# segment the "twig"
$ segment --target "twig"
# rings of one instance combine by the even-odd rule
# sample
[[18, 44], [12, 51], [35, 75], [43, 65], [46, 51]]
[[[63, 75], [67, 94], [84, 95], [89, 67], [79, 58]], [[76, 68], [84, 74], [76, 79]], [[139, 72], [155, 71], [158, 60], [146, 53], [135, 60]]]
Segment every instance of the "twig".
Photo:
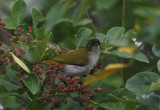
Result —
[[5, 30], [0, 26], [0, 29], [5, 32], [5, 33], [11, 37], [13, 37], [13, 35], [12, 35]]

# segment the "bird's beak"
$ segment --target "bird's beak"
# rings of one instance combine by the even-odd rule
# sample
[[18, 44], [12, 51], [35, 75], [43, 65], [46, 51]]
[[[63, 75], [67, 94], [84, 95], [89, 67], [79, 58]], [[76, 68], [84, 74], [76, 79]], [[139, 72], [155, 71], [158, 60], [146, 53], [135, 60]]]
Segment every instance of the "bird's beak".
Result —
[[95, 43], [96, 46], [99, 46], [99, 43]]

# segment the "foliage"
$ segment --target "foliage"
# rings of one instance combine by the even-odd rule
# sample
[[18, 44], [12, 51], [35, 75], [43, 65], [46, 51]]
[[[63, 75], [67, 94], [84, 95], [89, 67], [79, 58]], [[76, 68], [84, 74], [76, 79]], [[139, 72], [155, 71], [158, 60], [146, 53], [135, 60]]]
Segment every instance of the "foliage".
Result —
[[[159, 61], [160, 53], [160, 28], [160, 12], [159, 8], [160, 2], [157, 0], [134, 0], [130, 1], [124, 0], [56, 0], [46, 13], [35, 8], [31, 8], [31, 16], [29, 19], [32, 21], [26, 20], [26, 14], [29, 9], [24, 0], [16, 0], [12, 8], [10, 17], [4, 17], [0, 18], [0, 29], [10, 36], [10, 41], [13, 46], [9, 46], [0, 40], [0, 93], [1, 103], [5, 110], [25, 109], [28, 110], [72, 110], [152, 110], [156, 110], [160, 109], [160, 85], [160, 59]], [[28, 63], [36, 61], [42, 61], [56, 55], [70, 51], [69, 49], [75, 49], [84, 47], [88, 41], [93, 38], [99, 39], [101, 43], [101, 53], [99, 61], [90, 72], [84, 76], [68, 77], [64, 76], [62, 71], [63, 67], [59, 64], [47, 66], [42, 65], [34, 66], [29, 66]], [[7, 32], [6, 29], [10, 29], [14, 33], [13, 35]]]

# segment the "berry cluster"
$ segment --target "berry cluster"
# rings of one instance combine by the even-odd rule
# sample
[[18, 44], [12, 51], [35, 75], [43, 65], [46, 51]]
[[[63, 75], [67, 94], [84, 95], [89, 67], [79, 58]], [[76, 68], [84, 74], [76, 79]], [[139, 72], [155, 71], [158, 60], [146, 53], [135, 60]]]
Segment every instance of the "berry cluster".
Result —
[[[94, 106], [90, 103], [90, 100], [93, 100], [94, 96], [94, 93], [97, 92], [97, 93], [102, 91], [102, 88], [95, 88], [92, 90], [90, 90], [83, 86], [83, 82], [81, 77], [66, 77], [61, 74], [61, 70], [64, 68], [59, 64], [58, 63], [54, 65], [51, 65], [46, 69], [43, 68], [43, 64], [42, 66], [36, 66], [32, 68], [32, 73], [34, 73], [38, 76], [41, 81], [40, 89], [39, 89], [38, 93], [39, 95], [37, 100], [39, 103], [48, 102], [46, 103], [51, 103], [51, 109], [59, 108], [61, 105], [61, 103], [67, 104], [67, 99], [68, 97], [72, 98], [73, 101], [77, 101], [78, 102], [82, 105], [85, 110], [93, 110]], [[24, 62], [23, 58], [22, 57], [23, 54], [26, 54], [25, 50], [22, 49], [22, 45], [24, 45], [31, 42], [30, 40], [30, 36], [32, 32], [32, 28], [28, 26], [28, 30], [26, 30], [21, 28], [17, 28], [18, 33], [14, 33], [16, 34], [14, 36], [10, 35], [10, 41], [12, 42], [13, 46], [7, 48], [3, 46], [3, 42], [1, 40], [0, 43], [0, 48], [1, 46], [0, 53], [0, 66], [4, 66], [4, 67], [10, 63], [15, 65], [15, 61], [14, 61], [12, 56], [8, 54], [9, 52], [10, 51], [16, 55], [20, 60]], [[18, 77], [18, 81], [20, 88], [27, 89], [23, 81], [27, 76], [26, 72], [19, 66], [17, 66], [17, 71], [16, 76]], [[99, 63], [91, 70], [90, 74], [94, 73], [96, 68], [100, 68], [102, 64], [103, 63]], [[6, 69], [4, 69], [1, 71], [4, 75], [6, 73]], [[78, 96], [71, 95], [74, 93], [78, 94], [76, 95]], [[15, 48], [14, 46], [18, 47], [19, 48]]]
[[[30, 35], [32, 32], [32, 28], [30, 27], [28, 27], [28, 32], [24, 33], [26, 31], [24, 29], [18, 28], [17, 27], [18, 33], [14, 33], [16, 34], [13, 36], [11, 36], [10, 41], [14, 43], [25, 44], [30, 42]], [[18, 42], [17, 43], [17, 41], [18, 41]]]
[[[39, 96], [38, 100], [40, 103], [45, 102], [52, 103], [51, 109], [58, 108], [60, 107], [61, 103], [67, 104], [67, 97], [70, 97], [74, 100], [72, 101], [76, 101], [84, 105], [84, 109], [87, 110], [93, 110], [94, 108], [94, 106], [90, 105], [92, 106], [88, 105], [91, 103], [88, 101], [93, 100], [94, 96], [94, 92], [101, 92], [102, 90], [102, 88], [94, 88], [93, 91], [91, 91], [85, 87], [83, 86], [83, 82], [81, 77], [72, 77], [74, 78], [69, 77], [65, 78], [67, 77], [62, 76], [60, 72], [63, 68], [62, 66], [57, 63], [56, 65], [50, 65], [48, 70], [42, 72], [41, 67], [37, 66], [36, 66], [31, 70], [34, 71], [36, 75], [37, 74], [42, 81], [43, 83], [43, 87], [40, 87], [45, 89], [45, 91], [40, 91], [43, 93]], [[74, 93], [78, 93], [78, 97], [75, 97], [70, 94]], [[42, 76], [45, 76], [45, 78], [42, 78]], [[54, 90], [55, 92], [52, 91]]]

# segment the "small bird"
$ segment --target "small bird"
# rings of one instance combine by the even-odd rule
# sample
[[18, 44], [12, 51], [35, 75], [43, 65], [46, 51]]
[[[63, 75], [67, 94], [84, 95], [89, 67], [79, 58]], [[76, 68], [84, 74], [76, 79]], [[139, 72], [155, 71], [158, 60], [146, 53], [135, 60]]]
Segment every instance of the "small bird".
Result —
[[97, 39], [91, 39], [84, 48], [76, 49], [78, 50], [73, 50], [67, 53], [63, 53], [48, 59], [43, 61], [37, 62], [32, 62], [28, 64], [33, 65], [41, 64], [48, 65], [53, 65], [53, 68], [57, 63], [63, 67], [63, 70], [62, 70], [66, 75], [67, 76], [78, 76], [83, 75], [90, 71], [96, 64], [99, 58], [100, 52], [100, 41]]

